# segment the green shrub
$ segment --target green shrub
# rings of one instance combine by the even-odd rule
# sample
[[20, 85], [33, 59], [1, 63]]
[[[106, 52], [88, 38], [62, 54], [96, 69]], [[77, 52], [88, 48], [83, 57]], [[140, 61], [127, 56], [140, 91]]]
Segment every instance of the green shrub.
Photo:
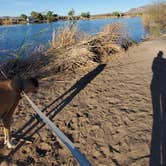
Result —
[[82, 12], [81, 15], [81, 17], [86, 18], [90, 18], [90, 12]]
[[120, 13], [117, 11], [116, 11], [112, 13], [112, 16], [119, 17], [120, 17]]

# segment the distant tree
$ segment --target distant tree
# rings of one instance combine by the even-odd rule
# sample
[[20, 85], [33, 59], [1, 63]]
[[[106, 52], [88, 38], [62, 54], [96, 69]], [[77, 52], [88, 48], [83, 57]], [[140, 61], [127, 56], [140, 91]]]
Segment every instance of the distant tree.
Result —
[[82, 12], [81, 15], [82, 17], [86, 18], [90, 18], [90, 12]]
[[44, 16], [40, 13], [38, 13], [37, 19], [42, 20], [44, 19]]
[[52, 17], [53, 15], [53, 11], [48, 11], [46, 15], [48, 17]]
[[43, 20], [44, 18], [44, 17], [41, 13], [33, 11], [31, 13], [31, 17], [36, 19]]
[[119, 17], [120, 17], [121, 13], [120, 15], [120, 12], [116, 11], [112, 13], [112, 16]]
[[31, 12], [31, 17], [33, 18], [37, 18], [39, 13], [34, 11]]
[[71, 9], [68, 13], [68, 14], [70, 17], [74, 17], [75, 13], [74, 9]]
[[47, 21], [52, 22], [54, 19], [53, 11], [48, 11], [46, 15], [46, 17]]
[[20, 17], [24, 20], [26, 20], [27, 19], [27, 15], [23, 14], [22, 13]]
[[58, 19], [57, 17], [59, 16], [56, 14], [55, 15], [53, 11], [49, 11], [44, 15], [43, 15], [45, 20], [49, 21], [47, 22], [52, 22]]
[[54, 18], [58, 17], [58, 14], [53, 14], [53, 17], [56, 17]]

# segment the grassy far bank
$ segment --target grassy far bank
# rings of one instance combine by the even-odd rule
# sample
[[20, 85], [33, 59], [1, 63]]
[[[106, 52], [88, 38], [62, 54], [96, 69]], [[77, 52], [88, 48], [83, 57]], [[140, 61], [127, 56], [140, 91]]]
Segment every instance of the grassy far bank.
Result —
[[39, 23], [50, 22], [54, 22], [60, 20], [76, 20], [93, 19], [97, 19], [114, 18], [124, 17], [135, 16], [140, 16], [140, 14], [139, 13], [131, 14], [124, 13], [116, 11], [115, 11], [111, 13], [101, 14], [95, 15], [91, 15], [91, 13], [89, 12], [83, 12], [79, 14], [81, 15], [75, 15], [75, 13], [74, 9], [71, 9], [68, 13], [68, 15], [66, 16], [61, 16], [57, 14], [56, 15], [53, 11], [49, 11], [46, 13], [39, 12], [33, 11], [32, 11], [30, 16], [23, 14], [22, 14], [18, 17], [0, 17], [0, 25], [20, 24], [33, 23]]
[[60, 20], [74, 20], [85, 19], [89, 19], [90, 17], [90, 12], [82, 12], [79, 16], [75, 16], [75, 12], [74, 9], [72, 9], [68, 12], [68, 16], [60, 16], [57, 14], [56, 14], [52, 11], [48, 11], [47, 13], [43, 13], [34, 11], [32, 11], [30, 16], [28, 16], [24, 14], [22, 14], [18, 17], [0, 17], [0, 25], [14, 24], [31, 23], [39, 23], [50, 22], [54, 22]]

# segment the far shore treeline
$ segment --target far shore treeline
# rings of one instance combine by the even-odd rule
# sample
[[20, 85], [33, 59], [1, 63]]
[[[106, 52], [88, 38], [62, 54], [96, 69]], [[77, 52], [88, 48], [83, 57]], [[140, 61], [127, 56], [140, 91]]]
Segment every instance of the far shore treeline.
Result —
[[135, 13], [134, 15], [122, 13], [117, 11], [113, 11], [115, 12], [105, 14], [91, 15], [90, 12], [83, 12], [79, 15], [75, 15], [75, 13], [74, 9], [71, 9], [68, 13], [68, 15], [66, 16], [61, 16], [57, 14], [52, 11], [42, 12], [44, 13], [40, 12], [32, 11], [30, 15], [31, 16], [29, 16], [25, 14], [21, 14], [20, 16], [16, 17], [10, 17], [8, 16], [0, 17], [0, 25], [18, 24], [34, 23], [38, 23], [53, 22], [60, 20], [76, 20], [93, 19], [99, 19], [120, 17], [129, 16], [137, 16], [141, 14], [139, 13]]

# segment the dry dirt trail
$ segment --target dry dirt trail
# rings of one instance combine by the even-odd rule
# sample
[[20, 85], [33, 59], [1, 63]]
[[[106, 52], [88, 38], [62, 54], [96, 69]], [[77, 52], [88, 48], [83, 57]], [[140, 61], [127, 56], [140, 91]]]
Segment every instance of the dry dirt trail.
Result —
[[[95, 66], [88, 72], [77, 73], [72, 75], [65, 76], [69, 82], [55, 82], [59, 77], [54, 77], [41, 81], [41, 89], [38, 95], [33, 99], [38, 106], [42, 108], [52, 101], [56, 100], [50, 108], [58, 111], [50, 113], [55, 123], [74, 143], [84, 153], [94, 166], [148, 166], [151, 158], [151, 166], [157, 166], [158, 163], [163, 163], [166, 156], [164, 151], [165, 145], [163, 139], [164, 134], [156, 140], [161, 142], [163, 152], [160, 157], [159, 149], [156, 142], [151, 146], [152, 131], [156, 128], [152, 127], [153, 121], [153, 113], [150, 87], [153, 75], [151, 70], [153, 59], [161, 49], [166, 55], [166, 36], [156, 40], [147, 41], [131, 48], [128, 52], [116, 57], [113, 57], [106, 66], [104, 65]], [[33, 126], [27, 133], [35, 139], [32, 145], [21, 141], [16, 149], [9, 150], [3, 146], [0, 150], [1, 158], [5, 160], [5, 155], [9, 154], [12, 156], [7, 159], [12, 163], [18, 165], [33, 165], [48, 166], [65, 165], [67, 166], [78, 165], [72, 156], [49, 130], [47, 127], [42, 127], [34, 120], [29, 121], [32, 118], [27, 115], [23, 105], [21, 103], [18, 109], [22, 109], [19, 114], [20, 120], [17, 120], [18, 112], [15, 116], [15, 132], [22, 126], [22, 133], [26, 131], [26, 127]], [[33, 111], [29, 108], [30, 113]], [[65, 95], [60, 96], [61, 93]], [[153, 152], [157, 152], [157, 155]]]

